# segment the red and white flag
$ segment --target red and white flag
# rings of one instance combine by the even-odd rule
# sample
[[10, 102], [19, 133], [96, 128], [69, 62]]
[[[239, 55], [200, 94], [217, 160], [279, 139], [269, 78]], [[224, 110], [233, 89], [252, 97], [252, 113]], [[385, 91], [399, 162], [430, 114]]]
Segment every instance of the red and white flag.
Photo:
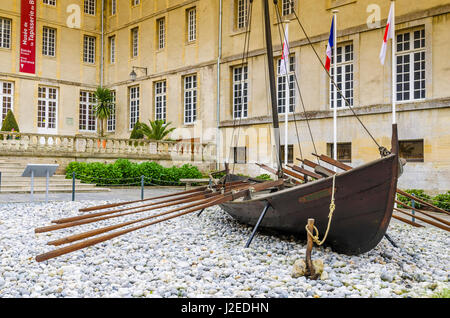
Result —
[[327, 46], [326, 55], [327, 57], [326, 58], [325, 67], [328, 72], [330, 72], [331, 63], [332, 55], [332, 49], [334, 46], [334, 34], [335, 30], [334, 25], [334, 19], [333, 17], [330, 33], [329, 40]]
[[388, 18], [384, 36], [384, 38], [379, 58], [380, 58], [381, 64], [384, 65], [387, 49], [388, 42], [389, 40], [394, 38], [395, 31], [394, 12], [394, 3], [392, 3], [390, 9], [389, 17]]
[[283, 44], [283, 49], [281, 59], [280, 71], [280, 75], [287, 75], [289, 72], [289, 49], [288, 30], [288, 25], [286, 24], [284, 41]]

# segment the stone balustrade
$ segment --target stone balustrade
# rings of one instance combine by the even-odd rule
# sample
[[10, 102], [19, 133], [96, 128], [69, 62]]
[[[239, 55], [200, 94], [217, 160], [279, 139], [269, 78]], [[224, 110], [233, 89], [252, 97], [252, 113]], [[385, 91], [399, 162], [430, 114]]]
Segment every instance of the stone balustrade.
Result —
[[142, 139], [138, 140], [108, 138], [104, 137], [86, 136], [50, 135], [27, 133], [0, 132], [0, 156], [52, 157], [88, 158], [97, 159], [114, 159], [121, 158], [141, 160], [169, 160], [179, 162], [211, 162], [215, 161], [215, 145], [212, 143], [199, 143], [179, 141], [159, 141]]

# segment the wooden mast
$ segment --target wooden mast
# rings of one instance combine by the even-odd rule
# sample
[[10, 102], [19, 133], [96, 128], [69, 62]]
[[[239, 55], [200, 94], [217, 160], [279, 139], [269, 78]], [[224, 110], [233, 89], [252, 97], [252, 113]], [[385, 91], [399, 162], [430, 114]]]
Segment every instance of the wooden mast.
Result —
[[264, 4], [265, 35], [266, 39], [267, 59], [269, 75], [271, 98], [272, 113], [273, 119], [274, 137], [275, 141], [277, 158], [277, 164], [278, 166], [277, 171], [278, 177], [283, 177], [282, 163], [280, 155], [280, 136], [277, 100], [274, 67], [274, 60], [273, 53], [272, 38], [270, 18], [268, 0], [263, 0]]

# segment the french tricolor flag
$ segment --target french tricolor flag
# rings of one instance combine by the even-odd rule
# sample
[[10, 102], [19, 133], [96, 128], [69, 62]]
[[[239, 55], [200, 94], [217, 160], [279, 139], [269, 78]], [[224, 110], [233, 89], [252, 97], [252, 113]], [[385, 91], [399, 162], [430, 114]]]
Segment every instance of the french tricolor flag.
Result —
[[334, 46], [334, 34], [335, 30], [334, 23], [334, 18], [333, 18], [331, 27], [329, 39], [327, 47], [326, 54], [327, 55], [326, 60], [325, 67], [328, 72], [330, 72], [331, 63], [332, 53], [332, 49]]
[[394, 18], [394, 13], [393, 15], [394, 9], [394, 3], [392, 3], [391, 6], [389, 16], [388, 18], [386, 27], [382, 46], [379, 58], [380, 58], [381, 64], [384, 66], [387, 49], [388, 42], [389, 40], [394, 38], [395, 27]]

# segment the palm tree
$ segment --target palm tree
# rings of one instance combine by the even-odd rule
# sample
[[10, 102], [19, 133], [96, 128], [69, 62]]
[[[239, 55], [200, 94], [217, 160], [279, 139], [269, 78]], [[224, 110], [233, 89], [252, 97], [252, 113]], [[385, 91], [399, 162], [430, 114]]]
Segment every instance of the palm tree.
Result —
[[150, 126], [144, 123], [141, 123], [141, 130], [142, 132], [148, 139], [153, 140], [164, 140], [166, 136], [176, 129], [172, 128], [168, 129], [168, 126], [172, 123], [170, 122], [166, 124], [165, 124], [164, 120], [157, 120], [153, 121], [149, 120]]
[[104, 128], [104, 120], [108, 119], [111, 115], [113, 110], [113, 96], [112, 92], [108, 88], [98, 87], [94, 94], [97, 100], [97, 104], [94, 109], [94, 113], [96, 117], [100, 120], [100, 136], [103, 137], [104, 135], [103, 126]]

